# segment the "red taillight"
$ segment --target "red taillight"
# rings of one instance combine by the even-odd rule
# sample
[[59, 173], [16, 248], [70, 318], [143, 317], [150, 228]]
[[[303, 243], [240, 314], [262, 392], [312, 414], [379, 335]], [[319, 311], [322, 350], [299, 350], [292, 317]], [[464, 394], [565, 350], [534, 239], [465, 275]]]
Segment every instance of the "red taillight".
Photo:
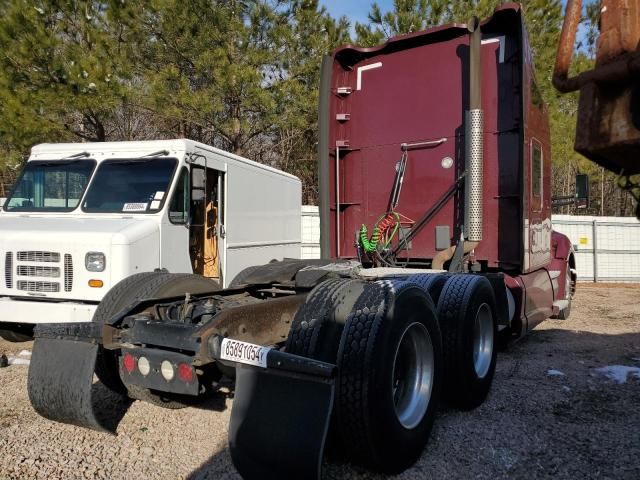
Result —
[[135, 369], [136, 364], [136, 360], [134, 356], [129, 353], [126, 353], [123, 358], [123, 365], [125, 369], [128, 373], [132, 373]]
[[178, 374], [181, 380], [188, 383], [192, 382], [194, 377], [194, 373], [192, 367], [189, 365], [185, 363], [181, 363], [178, 367]]

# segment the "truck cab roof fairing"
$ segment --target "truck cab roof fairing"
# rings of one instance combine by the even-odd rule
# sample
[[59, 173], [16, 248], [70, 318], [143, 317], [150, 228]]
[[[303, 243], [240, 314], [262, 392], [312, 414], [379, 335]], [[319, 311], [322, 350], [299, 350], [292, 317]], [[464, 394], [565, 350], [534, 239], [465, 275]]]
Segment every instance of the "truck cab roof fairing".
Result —
[[[437, 43], [468, 34], [467, 25], [462, 23], [452, 23], [445, 25], [433, 27], [428, 29], [392, 37], [382, 44], [372, 47], [363, 47], [347, 44], [337, 48], [333, 53], [334, 59], [344, 65], [352, 65], [365, 58], [384, 53], [389, 53], [431, 43]], [[503, 29], [502, 25], [510, 24], [515, 21], [520, 21], [522, 10], [520, 3], [506, 3], [494, 8], [494, 15], [481, 22], [482, 33]]]

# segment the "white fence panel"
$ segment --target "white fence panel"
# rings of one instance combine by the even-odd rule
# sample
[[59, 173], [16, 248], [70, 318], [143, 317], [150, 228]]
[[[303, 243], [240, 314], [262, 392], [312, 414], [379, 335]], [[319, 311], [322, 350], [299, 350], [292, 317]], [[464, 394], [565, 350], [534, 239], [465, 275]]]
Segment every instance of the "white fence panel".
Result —
[[556, 215], [553, 219], [553, 225], [555, 230], [568, 236], [572, 242], [576, 251], [576, 260], [579, 280], [614, 282], [640, 282], [640, 223], [637, 219], [630, 217], [603, 217]]
[[302, 206], [302, 212], [301, 210], [302, 219], [301, 224], [302, 232], [301, 259], [316, 259], [320, 258], [320, 226], [319, 211], [317, 206]]
[[[574, 246], [579, 280], [584, 281], [627, 282], [640, 282], [640, 221], [631, 217], [606, 217], [553, 215], [553, 229], [568, 236]], [[318, 206], [302, 206], [302, 258], [307, 259], [320, 258], [320, 226]]]

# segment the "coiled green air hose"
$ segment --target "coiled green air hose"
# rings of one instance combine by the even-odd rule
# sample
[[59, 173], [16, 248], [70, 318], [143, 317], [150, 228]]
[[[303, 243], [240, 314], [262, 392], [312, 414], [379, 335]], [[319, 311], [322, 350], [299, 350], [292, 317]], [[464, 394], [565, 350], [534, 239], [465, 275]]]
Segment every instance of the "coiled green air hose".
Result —
[[370, 253], [375, 251], [377, 247], [378, 243], [380, 239], [380, 228], [376, 225], [373, 230], [373, 233], [370, 239], [368, 237], [368, 231], [366, 225], [362, 224], [360, 231], [360, 241], [363, 248], [365, 252]]

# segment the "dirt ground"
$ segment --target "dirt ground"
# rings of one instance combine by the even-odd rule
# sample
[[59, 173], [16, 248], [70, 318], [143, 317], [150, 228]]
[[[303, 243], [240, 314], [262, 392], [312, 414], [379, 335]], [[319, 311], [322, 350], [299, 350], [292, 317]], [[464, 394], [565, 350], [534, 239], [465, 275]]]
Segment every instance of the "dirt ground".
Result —
[[[640, 304], [640, 287], [579, 285], [570, 320], [564, 321], [549, 320], [538, 326], [529, 336], [500, 353], [493, 388], [487, 401], [475, 411], [463, 412], [442, 408], [425, 452], [415, 466], [395, 478], [402, 479], [459, 478], [595, 478], [640, 479]], [[170, 411], [135, 401], [124, 414], [114, 436], [50, 422], [38, 416], [30, 406], [26, 392], [27, 366], [14, 364], [0, 370], [0, 479], [35, 478], [51, 479], [64, 478], [237, 479], [225, 443], [232, 399], [211, 400], [205, 407]], [[324, 478], [374, 479], [384, 478], [349, 465], [325, 465]], [[22, 350], [31, 348], [31, 344], [12, 344], [0, 341], [0, 352], [16, 358], [29, 358]], [[598, 369], [619, 366], [602, 372]]]

